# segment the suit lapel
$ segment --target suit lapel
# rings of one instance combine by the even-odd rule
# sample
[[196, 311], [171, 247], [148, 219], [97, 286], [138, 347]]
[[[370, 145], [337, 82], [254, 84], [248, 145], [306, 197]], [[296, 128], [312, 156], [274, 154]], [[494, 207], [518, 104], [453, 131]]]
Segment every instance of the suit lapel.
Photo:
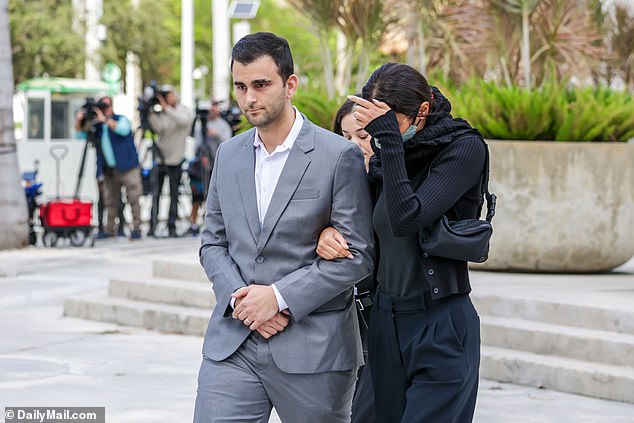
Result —
[[259, 252], [263, 249], [283, 212], [285, 210], [311, 161], [307, 154], [310, 151], [314, 148], [314, 129], [309, 121], [304, 116], [304, 123], [300, 132], [290, 152], [279, 179], [274, 192], [269, 206], [267, 210], [257, 246]]
[[254, 176], [255, 162], [255, 153], [253, 143], [254, 131], [248, 131], [244, 144], [237, 158], [237, 164], [236, 169], [238, 169], [237, 176], [242, 202], [246, 216], [248, 225], [253, 237], [256, 244], [260, 236], [260, 228], [259, 217], [257, 207], [257, 202]]

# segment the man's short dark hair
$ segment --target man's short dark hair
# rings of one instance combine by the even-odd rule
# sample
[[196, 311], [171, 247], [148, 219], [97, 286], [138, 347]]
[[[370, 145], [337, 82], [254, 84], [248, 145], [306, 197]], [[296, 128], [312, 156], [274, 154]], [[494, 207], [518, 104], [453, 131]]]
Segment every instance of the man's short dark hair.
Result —
[[284, 83], [287, 81], [288, 77], [294, 73], [294, 64], [290, 48], [287, 40], [272, 33], [268, 32], [258, 32], [247, 35], [239, 40], [233, 47], [232, 51], [231, 70], [235, 61], [242, 64], [247, 65], [264, 56], [270, 56], [276, 64], [280, 75]]

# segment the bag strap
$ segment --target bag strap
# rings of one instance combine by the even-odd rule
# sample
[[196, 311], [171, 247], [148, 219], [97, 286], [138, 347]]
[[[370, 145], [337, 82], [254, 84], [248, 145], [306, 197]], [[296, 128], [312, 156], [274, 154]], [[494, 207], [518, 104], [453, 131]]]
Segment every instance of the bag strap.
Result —
[[[489, 151], [487, 143], [484, 140], [478, 133], [485, 147], [485, 164], [484, 173], [481, 181], [480, 198], [478, 209], [478, 218], [481, 214], [483, 204], [486, 198], [487, 204], [487, 208], [486, 221], [490, 222], [495, 214], [496, 208], [497, 196], [494, 194], [489, 192], [488, 186], [489, 180]], [[442, 153], [442, 151], [436, 155], [436, 156], [428, 168], [427, 177], [429, 176], [436, 163], [439, 159], [439, 157]]]
[[495, 213], [497, 196], [489, 192], [488, 184], [489, 182], [489, 156], [490, 158], [489, 152], [488, 145], [484, 142], [486, 154], [485, 159], [485, 169], [481, 186], [481, 196], [478, 215], [480, 215], [483, 205], [484, 198], [487, 202], [487, 209], [486, 220], [490, 223]]

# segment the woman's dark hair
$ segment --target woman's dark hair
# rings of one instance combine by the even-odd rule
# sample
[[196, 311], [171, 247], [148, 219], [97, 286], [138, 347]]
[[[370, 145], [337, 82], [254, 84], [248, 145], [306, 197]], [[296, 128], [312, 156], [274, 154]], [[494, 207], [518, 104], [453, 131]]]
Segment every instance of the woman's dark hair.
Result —
[[424, 102], [430, 102], [430, 111], [433, 105], [432, 89], [424, 76], [414, 68], [408, 65], [391, 62], [381, 66], [373, 72], [362, 90], [362, 97], [367, 100], [371, 101], [375, 99], [382, 101], [389, 105], [392, 110], [413, 117], [417, 115], [420, 105]]
[[[333, 128], [333, 132], [339, 135], [343, 135], [342, 127], [341, 124], [344, 117], [352, 113], [353, 107], [354, 109], [355, 103], [348, 99], [342, 105], [337, 112], [334, 119]], [[355, 94], [355, 96], [360, 96], [360, 94]]]
[[249, 64], [266, 55], [270, 56], [278, 67], [278, 71], [284, 83], [286, 83], [288, 77], [294, 73], [294, 64], [290, 48], [287, 40], [272, 33], [268, 32], [258, 32], [247, 35], [239, 40], [233, 47], [232, 51], [231, 70], [235, 61], [245, 65]]

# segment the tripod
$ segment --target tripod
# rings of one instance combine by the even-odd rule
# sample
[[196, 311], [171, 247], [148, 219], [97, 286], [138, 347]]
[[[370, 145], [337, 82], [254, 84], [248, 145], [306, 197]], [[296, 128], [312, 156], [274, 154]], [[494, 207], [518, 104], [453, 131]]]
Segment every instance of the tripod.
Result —
[[142, 175], [143, 191], [144, 195], [151, 195], [152, 198], [148, 236], [155, 236], [155, 230], [158, 223], [159, 199], [161, 194], [162, 182], [159, 187], [159, 164], [164, 162], [163, 155], [157, 143], [157, 134], [147, 125], [142, 125], [136, 131], [136, 133], [141, 133], [141, 139], [148, 139], [147, 134], [151, 142], [149, 147], [145, 152], [141, 162], [144, 163], [149, 153], [151, 161], [151, 168], [147, 174], [143, 168]]
[[[94, 147], [97, 151], [102, 147], [96, 129], [94, 122], [86, 131], [86, 140], [82, 154], [78, 177], [76, 183], [74, 193], [74, 198], [79, 198], [79, 194], [84, 172], [85, 163], [89, 146]], [[105, 237], [104, 227], [103, 222], [105, 206], [104, 179], [97, 179], [98, 188], [97, 211], [97, 239]], [[118, 220], [119, 218], [118, 233], [119, 236], [124, 236], [124, 229], [126, 222], [124, 215], [124, 210], [125, 204], [120, 194], [118, 210]], [[105, 166], [105, 162], [101, 165]], [[103, 170], [105, 174], [106, 169]]]

